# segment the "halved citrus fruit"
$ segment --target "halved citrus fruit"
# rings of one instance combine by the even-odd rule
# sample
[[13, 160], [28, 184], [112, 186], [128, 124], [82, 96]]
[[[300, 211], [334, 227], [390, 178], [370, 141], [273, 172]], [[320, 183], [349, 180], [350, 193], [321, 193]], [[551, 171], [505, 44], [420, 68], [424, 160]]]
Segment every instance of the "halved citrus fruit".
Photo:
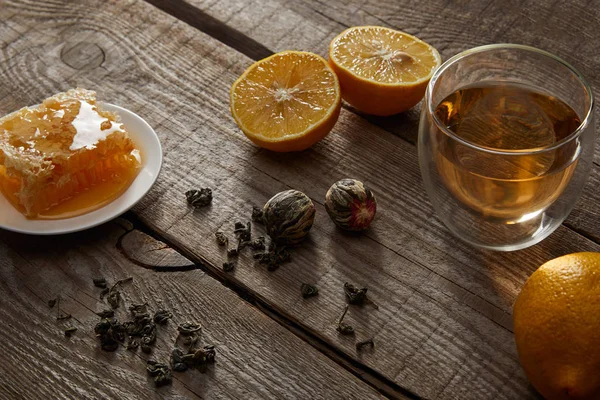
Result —
[[374, 26], [350, 27], [331, 41], [329, 51], [329, 61], [340, 82], [343, 98], [359, 111], [371, 114], [384, 116], [403, 112], [414, 106], [423, 98], [426, 87], [434, 72], [441, 63], [440, 55], [435, 48], [415, 37], [406, 33], [383, 27]]
[[333, 127], [338, 118], [341, 106], [341, 97], [338, 79], [326, 60], [319, 56], [308, 52], [283, 51], [255, 63], [246, 70], [233, 84], [230, 93], [230, 101], [231, 113], [239, 127], [247, 137], [259, 146], [275, 151], [283, 152], [304, 150], [325, 137]]

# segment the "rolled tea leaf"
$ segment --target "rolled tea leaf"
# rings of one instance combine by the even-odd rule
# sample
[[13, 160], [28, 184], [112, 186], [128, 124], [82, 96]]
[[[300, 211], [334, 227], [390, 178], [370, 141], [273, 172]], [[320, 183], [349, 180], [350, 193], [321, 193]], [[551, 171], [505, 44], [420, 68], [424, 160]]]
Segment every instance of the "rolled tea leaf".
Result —
[[273, 241], [279, 244], [288, 245], [295, 245], [300, 243], [306, 236], [309, 232], [314, 222], [315, 210], [314, 205], [308, 196], [301, 192], [296, 190], [288, 190], [279, 193], [272, 197], [265, 205], [263, 209], [263, 219], [267, 232]]

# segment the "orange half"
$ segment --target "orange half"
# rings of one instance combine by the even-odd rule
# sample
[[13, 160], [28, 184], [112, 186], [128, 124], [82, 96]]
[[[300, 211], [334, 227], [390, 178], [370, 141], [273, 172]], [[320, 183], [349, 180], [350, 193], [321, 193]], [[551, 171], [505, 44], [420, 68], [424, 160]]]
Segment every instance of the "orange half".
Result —
[[400, 31], [377, 26], [350, 27], [331, 41], [329, 52], [329, 62], [339, 79], [344, 100], [363, 113], [385, 116], [403, 112], [413, 107], [423, 98], [426, 87], [434, 72], [441, 65], [441, 58], [436, 49], [416, 37]]
[[338, 79], [326, 60], [314, 53], [294, 51], [284, 51], [259, 61], [250, 66], [233, 84], [230, 93], [230, 105], [233, 118], [245, 135], [256, 144], [264, 148], [280, 152], [298, 151], [306, 149], [325, 137], [333, 127], [338, 118], [341, 106], [341, 97]]

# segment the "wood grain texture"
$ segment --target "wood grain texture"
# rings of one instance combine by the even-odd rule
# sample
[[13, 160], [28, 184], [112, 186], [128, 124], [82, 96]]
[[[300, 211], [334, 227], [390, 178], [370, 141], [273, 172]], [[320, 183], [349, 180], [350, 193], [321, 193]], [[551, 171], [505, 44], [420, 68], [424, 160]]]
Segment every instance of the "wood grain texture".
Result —
[[[345, 28], [357, 25], [380, 25], [395, 28], [417, 36], [436, 47], [445, 60], [466, 49], [491, 43], [517, 43], [541, 48], [559, 56], [572, 64], [583, 74], [595, 90], [600, 86], [600, 58], [596, 44], [600, 38], [600, 8], [589, 6], [594, 2], [580, 1], [561, 3], [534, 0], [497, 2], [485, 0], [476, 2], [435, 0], [424, 2], [412, 0], [380, 0], [329, 2], [306, 0], [291, 3], [284, 0], [227, 0], [223, 1], [183, 0], [175, 1], [151, 0], [152, 3], [168, 3], [172, 10], [177, 2], [196, 7], [203, 13], [220, 20], [233, 29], [246, 35], [250, 41], [258, 41], [272, 52], [294, 49], [311, 51], [327, 57], [329, 42]], [[600, 155], [600, 141], [596, 141], [595, 166], [591, 177], [573, 213], [566, 221], [567, 226], [598, 242], [600, 237], [600, 210], [596, 205]], [[416, 144], [420, 105], [405, 113], [390, 117], [363, 116], [369, 121], [401, 137], [410, 143]], [[596, 131], [600, 126], [600, 108], [596, 106]], [[243, 47], [245, 41], [237, 41]]]
[[[90, 1], [74, 4], [65, 1], [42, 4], [22, 1], [0, 8], [10, 18], [0, 18], [1, 57], [0, 64], [0, 113], [5, 113], [77, 84], [98, 90], [100, 96], [140, 114], [155, 128], [164, 146], [165, 168], [154, 189], [135, 209], [138, 216], [194, 261], [206, 261], [216, 275], [247, 291], [306, 330], [398, 384], [426, 398], [453, 399], [510, 399], [535, 397], [519, 367], [511, 333], [511, 306], [526, 277], [541, 263], [556, 256], [579, 250], [600, 250], [598, 245], [563, 226], [539, 246], [509, 254], [480, 251], [456, 241], [438, 222], [422, 189], [414, 145], [345, 110], [333, 132], [313, 149], [297, 154], [276, 155], [256, 148], [242, 136], [228, 113], [228, 87], [252, 61], [243, 55], [146, 4], [134, 1], [111, 4]], [[276, 192], [292, 187], [306, 192], [317, 205], [317, 218], [308, 242], [293, 254], [293, 262], [271, 274], [244, 253], [232, 275], [220, 271], [224, 251], [213, 240], [217, 228], [230, 233], [235, 219], [249, 218], [251, 205], [260, 205]], [[332, 182], [344, 177], [358, 178], [371, 186], [378, 197], [379, 213], [372, 230], [363, 236], [348, 235], [336, 230], [321, 206], [326, 192]], [[338, 336], [334, 326], [345, 302], [342, 286], [347, 281], [366, 286], [380, 309], [352, 309], [347, 318], [358, 331], [357, 339]], [[105, 62], [91, 70], [68, 68], [60, 59], [63, 43], [75, 34], [82, 41], [96, 43], [105, 53]], [[210, 208], [193, 211], [186, 206], [183, 192], [189, 188], [212, 187], [216, 198]], [[298, 292], [301, 282], [318, 284], [320, 296], [303, 302]], [[357, 354], [353, 342], [374, 335], [376, 350]]]
[[[119, 237], [131, 237], [123, 244], [131, 257], [149, 262], [182, 264], [189, 261], [161, 243], [138, 231], [111, 223], [84, 233], [56, 238], [36, 238], [0, 232], [0, 315], [3, 323], [0, 333], [0, 399], [74, 398], [81, 399], [113, 398], [126, 399], [169, 398], [173, 399], [196, 398], [231, 399], [322, 398], [381, 398], [376, 392], [338, 366], [200, 270], [164, 273], [141, 268], [127, 260], [115, 247]], [[164, 308], [173, 312], [173, 319], [165, 326], [158, 326], [157, 343], [151, 355], [121, 349], [111, 354], [100, 350], [92, 329], [99, 318], [93, 313], [107, 307], [98, 300], [99, 289], [93, 286], [92, 278], [101, 276], [112, 282], [131, 275], [135, 281], [123, 287], [124, 304], [148, 302], [150, 309]], [[202, 341], [216, 345], [216, 363], [205, 375], [195, 371], [175, 373], [173, 385], [156, 389], [145, 371], [145, 359], [150, 358], [167, 362], [177, 335], [176, 325], [188, 320], [197, 321], [203, 325]], [[48, 309], [47, 300], [61, 295], [61, 311], [73, 314], [72, 320], [56, 322], [56, 309]], [[65, 338], [62, 329], [73, 325], [79, 329], [71, 338]], [[126, 312], [123, 304], [117, 312], [124, 317]]]

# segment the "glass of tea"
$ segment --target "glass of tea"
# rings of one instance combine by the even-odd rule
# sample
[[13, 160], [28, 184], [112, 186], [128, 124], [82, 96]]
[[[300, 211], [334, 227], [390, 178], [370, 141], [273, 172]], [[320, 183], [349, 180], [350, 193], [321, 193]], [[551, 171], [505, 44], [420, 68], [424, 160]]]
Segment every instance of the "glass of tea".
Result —
[[483, 248], [507, 251], [522, 249], [539, 242], [555, 230], [569, 214], [581, 192], [592, 165], [595, 135], [594, 128], [593, 95], [590, 87], [579, 72], [566, 62], [547, 52], [526, 46], [507, 44], [499, 44], [475, 48], [459, 54], [445, 62], [434, 74], [428, 86], [422, 109], [419, 132], [419, 161], [426, 189], [440, 219], [460, 239]]

